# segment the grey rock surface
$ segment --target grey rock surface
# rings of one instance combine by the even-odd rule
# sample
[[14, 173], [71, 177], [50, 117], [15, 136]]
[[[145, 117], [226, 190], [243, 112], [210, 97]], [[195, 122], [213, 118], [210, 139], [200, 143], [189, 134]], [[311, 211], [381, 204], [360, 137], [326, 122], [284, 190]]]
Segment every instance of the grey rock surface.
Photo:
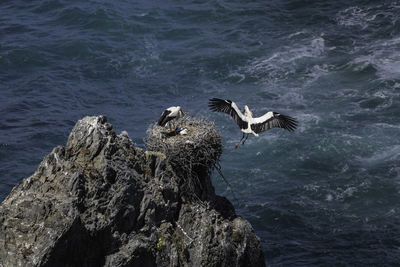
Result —
[[235, 214], [234, 208], [228, 200], [215, 194], [207, 171], [199, 169], [197, 177], [200, 187], [186, 186], [190, 179], [177, 170], [168, 155], [155, 151], [149, 152], [136, 147], [125, 131], [118, 136], [104, 116], [84, 118], [77, 122], [70, 135], [65, 147], [58, 146], [41, 162], [36, 172], [16, 186], [0, 206], [0, 267], [19, 266], [265, 266], [264, 259], [259, 240], [248, 222]]

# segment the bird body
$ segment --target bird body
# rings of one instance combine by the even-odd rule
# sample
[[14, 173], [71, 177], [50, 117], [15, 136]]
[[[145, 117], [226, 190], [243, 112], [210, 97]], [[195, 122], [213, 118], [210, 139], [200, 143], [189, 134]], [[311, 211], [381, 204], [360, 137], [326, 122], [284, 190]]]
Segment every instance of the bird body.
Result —
[[276, 112], [270, 111], [260, 117], [253, 118], [253, 115], [247, 105], [244, 106], [244, 114], [240, 111], [235, 102], [229, 100], [225, 100], [216, 98], [212, 98], [209, 102], [209, 106], [212, 111], [217, 112], [223, 112], [230, 115], [235, 121], [238, 125], [243, 133], [242, 138], [236, 146], [236, 149], [247, 133], [246, 139], [242, 142], [244, 143], [247, 139], [249, 134], [252, 134], [259, 137], [259, 133], [263, 132], [272, 128], [277, 127], [285, 129], [291, 132], [297, 127], [297, 122], [294, 118], [287, 116], [281, 114]]
[[170, 107], [163, 111], [160, 118], [159, 117], [158, 124], [159, 126], [163, 126], [170, 125], [171, 121], [179, 119], [180, 117], [184, 115], [184, 113], [181, 108], [180, 106], [172, 106], [174, 107]]

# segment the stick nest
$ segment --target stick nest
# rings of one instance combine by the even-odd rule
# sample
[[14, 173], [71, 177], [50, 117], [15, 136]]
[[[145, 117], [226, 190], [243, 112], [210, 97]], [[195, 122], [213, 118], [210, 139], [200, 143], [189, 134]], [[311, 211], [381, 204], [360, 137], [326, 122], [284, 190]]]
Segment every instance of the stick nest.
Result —
[[173, 161], [176, 161], [183, 165], [201, 164], [208, 167], [211, 167], [218, 161], [222, 151], [221, 137], [219, 133], [215, 128], [214, 123], [204, 119], [198, 119], [186, 116], [174, 122], [174, 125], [187, 130], [187, 135], [180, 135], [168, 136], [171, 131], [168, 127], [163, 127], [159, 126], [155, 123], [150, 126], [147, 131], [147, 138], [145, 141], [147, 150], [160, 152], [164, 154]]
[[204, 119], [199, 119], [186, 116], [173, 122], [174, 128], [178, 126], [183, 129], [187, 129], [187, 135], [175, 135], [171, 136], [171, 130], [167, 127], [163, 127], [159, 126], [155, 123], [149, 126], [145, 142], [147, 151], [156, 151], [165, 154], [178, 176], [187, 178], [189, 190], [196, 190], [197, 187], [204, 188], [209, 186], [201, 178], [205, 175], [209, 175], [218, 162], [222, 152], [221, 134], [215, 128], [214, 123]]

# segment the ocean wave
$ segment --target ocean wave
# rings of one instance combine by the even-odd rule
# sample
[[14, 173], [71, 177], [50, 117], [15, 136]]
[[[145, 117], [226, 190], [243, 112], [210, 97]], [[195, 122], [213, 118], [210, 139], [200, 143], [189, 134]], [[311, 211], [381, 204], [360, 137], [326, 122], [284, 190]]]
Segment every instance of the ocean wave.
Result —
[[313, 65], [311, 68], [307, 68], [305, 71], [305, 79], [306, 77], [305, 83], [306, 85], [310, 85], [315, 82], [320, 78], [330, 74], [336, 68], [334, 67], [336, 66], [327, 64], [323, 63], [325, 64], [319, 64]]
[[380, 164], [389, 161], [398, 161], [400, 157], [400, 145], [393, 145], [395, 146], [391, 146], [380, 149], [373, 153], [371, 156], [367, 157], [356, 157], [357, 161], [359, 161], [360, 162], [362, 166], [368, 166]]
[[345, 9], [339, 12], [336, 17], [336, 20], [339, 25], [342, 25], [348, 27], [354, 26], [358, 26], [362, 28], [363, 29], [367, 28], [369, 26], [369, 22], [375, 20], [378, 14], [371, 14], [370, 10], [368, 9], [363, 8], [355, 6], [353, 6]]
[[[331, 184], [324, 184], [322, 185], [315, 182], [303, 185], [302, 188], [308, 198], [313, 199], [316, 203], [317, 207], [326, 207], [326, 203], [325, 205], [324, 202], [328, 202], [347, 203], [347, 208], [349, 212], [343, 216], [351, 216], [357, 218], [360, 214], [357, 215], [352, 213], [351, 212], [352, 207], [356, 206], [358, 204], [351, 201], [361, 196], [359, 195], [368, 194], [368, 193], [372, 187], [372, 182], [367, 178], [363, 179], [359, 179], [348, 182], [340, 181], [340, 178], [336, 178]], [[343, 176], [345, 172], [354, 173], [354, 169], [351, 169], [348, 164], [344, 164], [341, 170], [341, 175]]]
[[395, 35], [390, 37], [378, 38], [378, 40], [375, 38], [368, 41], [360, 42], [353, 46], [349, 52], [352, 56], [350, 60], [343, 66], [357, 72], [373, 71], [377, 77], [381, 80], [396, 81], [400, 80], [400, 35]]
[[298, 130], [300, 132], [304, 132], [308, 130], [316, 127], [319, 123], [321, 119], [321, 118], [319, 115], [315, 114], [299, 113], [301, 114], [297, 114], [296, 117], [301, 123], [299, 123]]
[[323, 37], [316, 37], [300, 43], [296, 42], [291, 46], [286, 46], [279, 49], [267, 58], [259, 58], [252, 61], [250, 63], [245, 70], [248, 75], [253, 76], [264, 82], [271, 83], [281, 82], [290, 78], [295, 74], [303, 70], [305, 64], [307, 64], [307, 59], [321, 57], [324, 53], [326, 49], [325, 40]]
[[284, 94], [279, 97], [279, 100], [282, 104], [293, 107], [305, 107], [308, 103], [308, 102], [304, 97], [302, 94], [295, 92], [289, 92]]
[[387, 80], [400, 80], [400, 56], [398, 51], [389, 51], [392, 49], [388, 48], [380, 47], [376, 47], [372, 50], [370, 46], [369, 50], [369, 54], [365, 55], [359, 56], [354, 59], [349, 63], [353, 70], [357, 72], [363, 71], [369, 68], [373, 68], [376, 72], [376, 74], [380, 79]]
[[364, 98], [363, 100], [359, 101], [359, 107], [361, 107], [364, 111], [369, 109], [370, 110], [379, 111], [384, 110], [391, 107], [393, 104], [393, 96], [387, 95], [383, 91], [379, 91], [377, 92]]

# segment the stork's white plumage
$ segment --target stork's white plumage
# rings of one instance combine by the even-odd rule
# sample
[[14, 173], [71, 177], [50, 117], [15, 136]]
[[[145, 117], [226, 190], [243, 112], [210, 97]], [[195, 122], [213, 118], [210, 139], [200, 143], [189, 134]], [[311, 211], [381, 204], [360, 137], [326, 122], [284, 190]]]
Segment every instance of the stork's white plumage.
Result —
[[240, 128], [243, 133], [242, 137], [238, 144], [236, 144], [236, 149], [243, 139], [243, 143], [247, 140], [249, 133], [258, 136], [262, 132], [270, 129], [276, 127], [282, 128], [287, 130], [291, 132], [297, 127], [297, 120], [291, 117], [280, 114], [276, 112], [271, 111], [267, 113], [260, 117], [254, 118], [252, 113], [249, 109], [247, 105], [244, 106], [244, 114], [242, 113], [234, 102], [230, 100], [225, 100], [216, 98], [212, 98], [209, 102], [209, 106], [212, 111], [217, 112], [223, 112], [229, 114], [236, 122]]
[[161, 126], [166, 126], [167, 124], [170, 126], [171, 121], [179, 119], [180, 117], [184, 115], [184, 113], [179, 105], [175, 107], [170, 107], [165, 110], [164, 111], [158, 121], [158, 125]]

